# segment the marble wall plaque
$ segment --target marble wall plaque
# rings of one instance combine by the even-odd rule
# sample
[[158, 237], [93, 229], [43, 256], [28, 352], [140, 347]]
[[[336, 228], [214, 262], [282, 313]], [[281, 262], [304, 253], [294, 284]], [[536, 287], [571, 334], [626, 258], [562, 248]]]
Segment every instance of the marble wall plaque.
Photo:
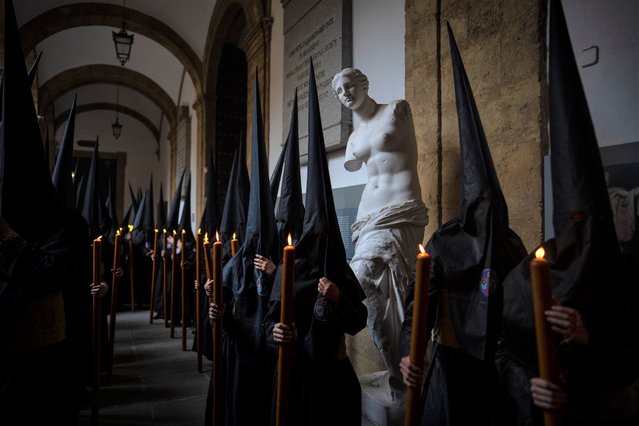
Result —
[[300, 152], [303, 162], [307, 156], [308, 148], [308, 86], [309, 58], [313, 57], [324, 136], [327, 152], [344, 147], [352, 130], [352, 112], [345, 108], [333, 94], [331, 84], [332, 77], [344, 68], [352, 66], [352, 0], [283, 0], [284, 14], [284, 104], [282, 145], [285, 142], [290, 125], [291, 113], [296, 87], [298, 91], [298, 100]]

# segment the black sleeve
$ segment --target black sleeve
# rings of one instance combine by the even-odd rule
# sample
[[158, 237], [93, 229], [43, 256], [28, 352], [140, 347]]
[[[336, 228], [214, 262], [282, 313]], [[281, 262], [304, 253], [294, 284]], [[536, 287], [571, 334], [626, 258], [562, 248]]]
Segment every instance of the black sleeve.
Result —
[[275, 341], [273, 337], [273, 329], [275, 324], [279, 322], [281, 305], [281, 300], [271, 300], [268, 305], [268, 309], [262, 324], [263, 333], [265, 337], [266, 341], [266, 345], [268, 352], [272, 355], [277, 355], [279, 349], [279, 345]]
[[343, 331], [351, 335], [355, 335], [365, 327], [366, 327], [367, 315], [367, 309], [361, 301], [355, 301], [345, 292], [341, 292], [339, 300], [336, 302], [329, 301], [329, 309], [331, 314], [339, 323]]

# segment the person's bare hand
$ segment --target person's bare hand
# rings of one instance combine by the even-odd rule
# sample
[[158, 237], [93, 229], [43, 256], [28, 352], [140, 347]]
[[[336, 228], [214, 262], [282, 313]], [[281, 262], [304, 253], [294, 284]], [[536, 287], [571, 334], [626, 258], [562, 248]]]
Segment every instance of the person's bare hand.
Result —
[[104, 282], [102, 282], [96, 285], [92, 283], [90, 287], [91, 287], [91, 294], [98, 297], [102, 297], [108, 292], [109, 288], [109, 286]]
[[266, 273], [267, 275], [271, 275], [275, 271], [276, 267], [274, 263], [269, 259], [261, 255], [256, 254], [254, 258], [254, 264], [255, 268]]
[[273, 330], [273, 337], [275, 342], [279, 344], [284, 344], [292, 342], [294, 339], [294, 332], [293, 328], [286, 325], [282, 323], [275, 323]]
[[222, 318], [224, 313], [225, 309], [224, 305], [220, 306], [216, 305], [218, 304], [211, 303], [209, 305], [209, 318], [214, 321], [215, 321]]
[[589, 340], [588, 332], [584, 325], [580, 314], [576, 309], [556, 304], [551, 307], [551, 309], [544, 312], [546, 317], [547, 322], [551, 325], [551, 329], [562, 336], [567, 340], [571, 340], [584, 346], [588, 344]]
[[13, 230], [9, 224], [4, 218], [0, 216], [0, 241], [8, 241], [17, 236], [17, 233]]
[[207, 297], [211, 297], [212, 295], [212, 288], [214, 281], [215, 280], [209, 279], [208, 278], [204, 286], [204, 287]]
[[531, 393], [534, 404], [538, 407], [548, 410], [555, 410], [564, 406], [567, 402], [567, 395], [560, 386], [544, 379], [537, 377], [531, 379]]
[[120, 278], [124, 275], [123, 271], [121, 267], [116, 268], [118, 269], [111, 269], [111, 271], [114, 275], [116, 278]]
[[424, 370], [418, 367], [411, 362], [409, 357], [407, 355], [401, 359], [400, 364], [400, 371], [402, 375], [403, 379], [405, 385], [411, 387], [418, 387], [422, 385], [424, 376]]
[[334, 302], [338, 301], [340, 297], [340, 291], [338, 287], [331, 281], [327, 277], [323, 277], [319, 279], [318, 286], [318, 291], [321, 295]]

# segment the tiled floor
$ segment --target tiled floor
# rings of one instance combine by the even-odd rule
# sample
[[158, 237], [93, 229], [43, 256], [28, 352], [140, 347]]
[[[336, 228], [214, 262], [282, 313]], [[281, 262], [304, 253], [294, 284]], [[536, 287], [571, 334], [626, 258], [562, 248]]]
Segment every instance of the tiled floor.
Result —
[[[116, 339], [112, 383], [108, 385], [102, 385], [100, 389], [100, 426], [181, 426], [204, 425], [204, 412], [210, 373], [210, 362], [204, 357], [203, 362], [203, 373], [198, 373], [196, 363], [196, 354], [190, 351], [194, 336], [191, 329], [187, 329], [187, 352], [181, 350], [181, 328], [175, 328], [175, 338], [169, 338], [169, 329], [164, 327], [164, 320], [158, 320], [149, 325], [149, 311], [138, 311], [134, 313], [128, 312], [117, 313]], [[80, 413], [80, 426], [87, 426], [91, 425], [91, 409], [87, 407]], [[363, 418], [362, 426], [374, 426], [374, 424]]]

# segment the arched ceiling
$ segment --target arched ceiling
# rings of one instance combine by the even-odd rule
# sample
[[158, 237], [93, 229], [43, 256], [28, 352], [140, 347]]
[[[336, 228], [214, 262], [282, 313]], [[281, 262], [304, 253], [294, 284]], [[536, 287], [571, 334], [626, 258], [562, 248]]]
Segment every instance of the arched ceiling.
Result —
[[[202, 94], [203, 58], [212, 14], [217, 0], [155, 0], [149, 1], [129, 0], [123, 4], [123, 0], [96, 0], [89, 2], [66, 0], [13, 0], [26, 55], [43, 52], [36, 79], [39, 97], [39, 111], [56, 121], [50, 125], [58, 132], [65, 120], [74, 94], [78, 93], [78, 117], [75, 128], [85, 125], [81, 117], [88, 114], [92, 117], [115, 116], [115, 109], [129, 121], [134, 120], [157, 141], [175, 125], [178, 105], [190, 104], [196, 99], [184, 99]], [[135, 36], [130, 59], [123, 67], [117, 59], [111, 33], [120, 31], [124, 18], [128, 32]], [[78, 132], [92, 133], [88, 128]], [[122, 138], [128, 137], [124, 127]], [[116, 93], [119, 89], [119, 97], [116, 102]]]

